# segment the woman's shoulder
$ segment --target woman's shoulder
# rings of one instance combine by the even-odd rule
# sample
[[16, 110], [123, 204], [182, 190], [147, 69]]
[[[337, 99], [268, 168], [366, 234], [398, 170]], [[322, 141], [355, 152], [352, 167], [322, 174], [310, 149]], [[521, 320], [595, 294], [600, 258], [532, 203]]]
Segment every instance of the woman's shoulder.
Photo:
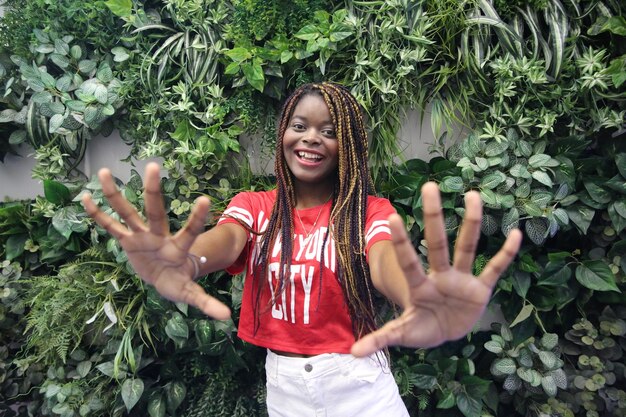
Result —
[[386, 198], [384, 197], [380, 197], [373, 195], [369, 195], [368, 198], [368, 206], [385, 205], [391, 205], [390, 201]]
[[239, 193], [233, 198], [232, 202], [236, 203], [246, 201], [252, 203], [256, 205], [262, 203], [269, 203], [273, 204], [276, 198], [276, 189], [264, 191], [243, 191]]

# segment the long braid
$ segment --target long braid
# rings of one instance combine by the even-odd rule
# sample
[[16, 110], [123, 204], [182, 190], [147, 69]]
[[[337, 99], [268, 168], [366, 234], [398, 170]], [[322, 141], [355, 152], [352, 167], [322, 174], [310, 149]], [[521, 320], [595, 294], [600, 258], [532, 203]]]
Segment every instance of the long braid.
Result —
[[[294, 233], [293, 210], [296, 204], [293, 176], [286, 164], [283, 153], [283, 137], [296, 106], [302, 97], [312, 94], [320, 95], [327, 105], [335, 129], [339, 152], [338, 171], [338, 184], [335, 189], [329, 224], [329, 228], [335, 241], [338, 266], [338, 275], [353, 326], [353, 333], [357, 339], [377, 327], [372, 283], [365, 255], [365, 226], [368, 195], [374, 192], [373, 184], [367, 164], [368, 158], [367, 134], [359, 104], [345, 87], [331, 83], [301, 85], [287, 100], [281, 113], [277, 138], [275, 169], [277, 180], [277, 196], [255, 265], [254, 275], [255, 283], [255, 332], [259, 325], [261, 291], [267, 283], [268, 263], [272, 249], [279, 235], [281, 243], [281, 257], [278, 283], [274, 289], [272, 302], [276, 302], [286, 285], [285, 272], [290, 270], [293, 249], [292, 240]], [[321, 270], [324, 263], [323, 258], [320, 263]]]

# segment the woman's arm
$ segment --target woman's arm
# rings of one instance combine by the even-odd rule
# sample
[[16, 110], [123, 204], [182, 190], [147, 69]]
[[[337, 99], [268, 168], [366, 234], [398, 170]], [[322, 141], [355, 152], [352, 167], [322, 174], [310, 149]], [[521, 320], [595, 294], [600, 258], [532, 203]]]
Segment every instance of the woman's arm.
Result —
[[401, 308], [405, 308], [410, 303], [409, 292], [409, 286], [403, 271], [398, 262], [397, 256], [392, 241], [385, 240], [374, 243], [368, 253], [370, 272], [373, 284], [378, 291]]
[[243, 227], [237, 224], [231, 223], [218, 225], [207, 231], [197, 236], [189, 251], [189, 253], [197, 257], [206, 257], [206, 262], [199, 265], [199, 274], [203, 275], [229, 267], [237, 260], [244, 249], [247, 242], [247, 233]]

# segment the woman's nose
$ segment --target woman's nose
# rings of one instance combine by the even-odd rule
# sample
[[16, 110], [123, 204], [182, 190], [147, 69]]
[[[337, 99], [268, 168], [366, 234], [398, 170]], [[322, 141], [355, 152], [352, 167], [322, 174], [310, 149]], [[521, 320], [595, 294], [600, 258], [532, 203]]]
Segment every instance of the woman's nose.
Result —
[[319, 135], [315, 129], [310, 129], [305, 132], [302, 141], [306, 143], [319, 143], [320, 141]]

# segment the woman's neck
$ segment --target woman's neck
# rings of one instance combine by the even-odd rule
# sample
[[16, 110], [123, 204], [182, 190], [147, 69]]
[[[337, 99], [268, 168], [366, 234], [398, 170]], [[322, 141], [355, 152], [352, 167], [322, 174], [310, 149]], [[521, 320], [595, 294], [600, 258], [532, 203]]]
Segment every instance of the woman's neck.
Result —
[[323, 184], [319, 186], [310, 186], [304, 187], [300, 186], [296, 186], [296, 190], [295, 194], [296, 198], [296, 209], [305, 209], [322, 205], [329, 201], [332, 196], [334, 189], [334, 187]]

